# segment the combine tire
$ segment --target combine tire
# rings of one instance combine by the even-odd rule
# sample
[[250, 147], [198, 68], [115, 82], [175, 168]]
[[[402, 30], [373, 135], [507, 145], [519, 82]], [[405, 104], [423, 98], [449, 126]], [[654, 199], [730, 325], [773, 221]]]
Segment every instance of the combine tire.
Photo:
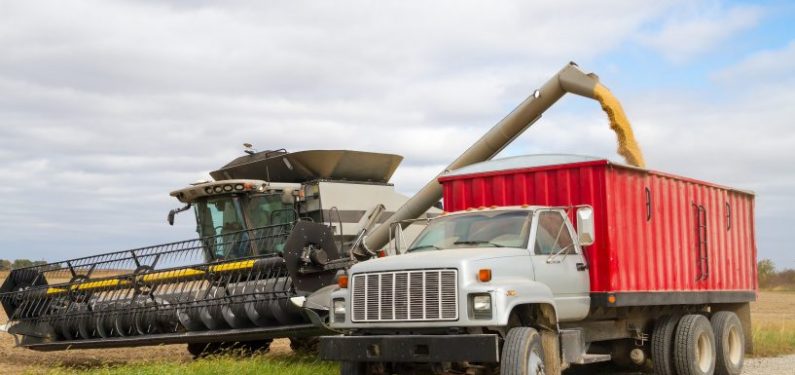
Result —
[[541, 345], [541, 337], [535, 329], [527, 327], [517, 327], [511, 329], [506, 336], [504, 342], [501, 355], [500, 372], [501, 375], [539, 375], [546, 374], [546, 370], [544, 362], [544, 352]]
[[745, 347], [745, 339], [743, 329], [740, 321], [736, 314], [728, 311], [721, 311], [713, 314], [710, 320], [715, 336], [715, 343], [717, 356], [715, 370], [715, 375], [738, 375], [742, 372], [742, 368], [744, 363]]
[[705, 316], [694, 314], [690, 314], [681, 318], [676, 328], [674, 354], [675, 364], [678, 375], [710, 375], [714, 373], [716, 361], [715, 336], [710, 323]]
[[676, 371], [674, 361], [674, 336], [679, 317], [675, 316], [666, 315], [657, 319], [655, 323], [651, 338], [651, 358], [653, 365], [653, 373], [659, 375], [676, 375]]

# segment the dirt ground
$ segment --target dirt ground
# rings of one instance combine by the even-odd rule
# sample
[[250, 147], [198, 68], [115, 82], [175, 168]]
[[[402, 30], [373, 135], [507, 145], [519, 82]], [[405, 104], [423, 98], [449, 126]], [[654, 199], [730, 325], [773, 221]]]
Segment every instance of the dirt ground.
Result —
[[[187, 362], [192, 360], [184, 345], [169, 345], [150, 347], [119, 349], [103, 349], [77, 350], [54, 352], [38, 352], [15, 347], [15, 341], [11, 335], [0, 333], [0, 374], [13, 374], [29, 371], [37, 372], [60, 366], [77, 370], [112, 365], [161, 361]], [[760, 292], [758, 301], [752, 305], [753, 320], [760, 323], [791, 320], [795, 323], [795, 293], [777, 292]], [[290, 353], [288, 340], [276, 340], [271, 347], [271, 354], [285, 354]], [[0, 324], [6, 324], [6, 315], [0, 311]]]

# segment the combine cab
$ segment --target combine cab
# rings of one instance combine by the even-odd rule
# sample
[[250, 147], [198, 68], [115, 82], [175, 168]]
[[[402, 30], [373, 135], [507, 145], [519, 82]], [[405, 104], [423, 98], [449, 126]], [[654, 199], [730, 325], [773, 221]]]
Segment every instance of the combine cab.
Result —
[[309, 309], [299, 307], [313, 294], [336, 282], [336, 274], [354, 263], [349, 248], [364, 237], [365, 230], [380, 222], [407, 200], [387, 183], [402, 158], [396, 155], [343, 151], [306, 151], [302, 152], [266, 151], [241, 157], [211, 174], [217, 181], [197, 183], [170, 194], [186, 205], [169, 213], [168, 218], [172, 225], [178, 213], [193, 208], [197, 224], [197, 239], [70, 260], [12, 271], [0, 290], [0, 299], [10, 322], [8, 332], [17, 336], [19, 345], [39, 350], [186, 343], [195, 355], [212, 342], [243, 342], [254, 348], [262, 348], [272, 337], [292, 337], [297, 345], [301, 336], [310, 337], [328, 333], [324, 326], [327, 308], [321, 302]]

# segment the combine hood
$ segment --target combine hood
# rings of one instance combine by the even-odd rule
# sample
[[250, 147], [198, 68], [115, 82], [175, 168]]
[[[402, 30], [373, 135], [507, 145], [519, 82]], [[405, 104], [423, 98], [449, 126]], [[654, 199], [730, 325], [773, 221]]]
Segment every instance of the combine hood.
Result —
[[219, 169], [210, 173], [215, 180], [239, 179], [256, 179], [274, 182], [288, 182], [299, 183], [319, 179], [378, 182], [387, 183], [402, 160], [402, 156], [390, 154], [344, 150], [309, 150], [292, 153], [287, 153], [283, 151], [264, 151], [240, 157], [236, 159]]

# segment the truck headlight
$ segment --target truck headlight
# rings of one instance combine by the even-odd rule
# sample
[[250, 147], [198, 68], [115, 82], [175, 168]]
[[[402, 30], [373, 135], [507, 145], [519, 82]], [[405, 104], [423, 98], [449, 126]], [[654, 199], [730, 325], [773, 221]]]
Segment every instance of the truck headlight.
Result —
[[473, 319], [492, 319], [492, 303], [490, 294], [471, 294], [469, 300], [470, 298], [470, 307], [471, 313]]
[[344, 299], [334, 299], [333, 302], [333, 312], [334, 322], [344, 322], [345, 320], [346, 308]]

